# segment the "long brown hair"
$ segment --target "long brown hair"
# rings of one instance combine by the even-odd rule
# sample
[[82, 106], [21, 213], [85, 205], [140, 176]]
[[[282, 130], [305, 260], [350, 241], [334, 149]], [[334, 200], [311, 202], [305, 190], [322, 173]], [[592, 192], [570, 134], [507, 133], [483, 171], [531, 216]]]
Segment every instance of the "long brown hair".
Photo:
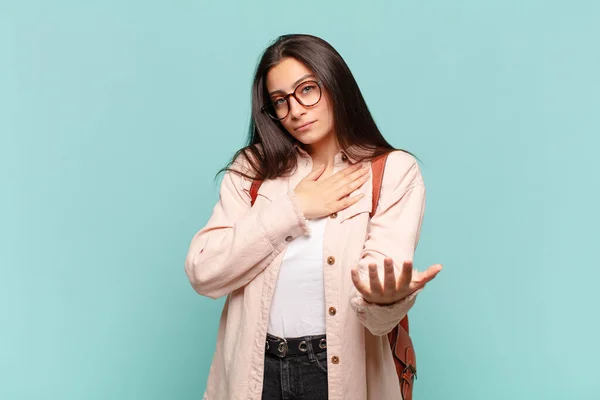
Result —
[[[368, 160], [396, 149], [385, 140], [378, 128], [370, 112], [358, 86], [348, 66], [339, 53], [323, 39], [308, 34], [290, 34], [280, 36], [263, 52], [255, 73], [252, 94], [252, 117], [250, 123], [247, 145], [236, 152], [232, 159], [219, 173], [228, 170], [238, 173], [249, 179], [258, 179], [265, 180], [287, 175], [295, 170], [297, 162], [295, 145], [302, 145], [284, 129], [281, 123], [273, 120], [260, 110], [269, 98], [266, 86], [266, 76], [269, 70], [285, 58], [290, 57], [302, 62], [317, 76], [330, 96], [337, 140], [341, 148], [352, 158], [359, 161]], [[243, 153], [251, 170], [249, 175], [243, 171], [232, 169], [231, 166], [235, 159]]]

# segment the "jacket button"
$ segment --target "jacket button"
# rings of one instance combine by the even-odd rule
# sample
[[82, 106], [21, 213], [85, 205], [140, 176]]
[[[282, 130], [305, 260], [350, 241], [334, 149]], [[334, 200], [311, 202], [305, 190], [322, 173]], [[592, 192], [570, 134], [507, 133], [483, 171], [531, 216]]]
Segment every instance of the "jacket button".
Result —
[[335, 356], [334, 355], [331, 359], [332, 363], [334, 364], [338, 364], [340, 360], [339, 361], [339, 357]]
[[327, 259], [327, 263], [330, 265], [333, 265], [335, 262], [335, 258], [331, 256], [330, 255]]
[[292, 236], [287, 236], [285, 239], [286, 242], [289, 242], [293, 239]]
[[336, 213], [334, 213], [330, 215], [330, 218], [334, 219], [337, 218], [338, 214]]
[[336, 314], [336, 308], [334, 307], [330, 307], [329, 309], [329, 313], [332, 317], [333, 316]]

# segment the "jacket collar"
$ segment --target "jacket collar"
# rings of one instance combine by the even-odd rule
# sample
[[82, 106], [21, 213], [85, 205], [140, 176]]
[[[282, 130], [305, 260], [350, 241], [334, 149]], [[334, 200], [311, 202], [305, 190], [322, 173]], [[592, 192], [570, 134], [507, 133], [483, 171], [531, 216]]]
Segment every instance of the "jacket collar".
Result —
[[[343, 150], [341, 150], [336, 154], [334, 162], [336, 165], [345, 161], [344, 159], [346, 159], [350, 164], [354, 164], [358, 161], [357, 160], [350, 156], [347, 151]], [[307, 151], [303, 149], [300, 145], [296, 143], [294, 146], [298, 153], [301, 157], [310, 157], [310, 156]], [[351, 149], [354, 146], [350, 146]]]

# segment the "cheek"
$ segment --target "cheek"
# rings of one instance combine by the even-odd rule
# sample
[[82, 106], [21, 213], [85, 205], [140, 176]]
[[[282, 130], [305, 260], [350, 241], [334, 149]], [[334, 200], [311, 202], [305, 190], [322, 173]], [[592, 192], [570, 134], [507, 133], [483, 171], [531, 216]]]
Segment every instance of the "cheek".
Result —
[[286, 118], [285, 120], [281, 121], [281, 123], [286, 131], [291, 134], [292, 134], [293, 130], [292, 131], [292, 126], [290, 122], [291, 120], [291, 118]]
[[332, 126], [333, 122], [333, 111], [330, 106], [329, 102], [325, 101], [322, 105], [324, 106], [319, 109], [319, 119], [325, 122], [327, 126]]

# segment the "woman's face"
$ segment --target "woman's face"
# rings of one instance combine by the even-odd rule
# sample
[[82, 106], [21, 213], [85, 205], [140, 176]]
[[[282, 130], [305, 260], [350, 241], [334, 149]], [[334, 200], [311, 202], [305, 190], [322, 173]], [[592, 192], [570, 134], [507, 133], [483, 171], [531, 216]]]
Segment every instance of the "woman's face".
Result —
[[[333, 124], [333, 113], [327, 93], [321, 85], [322, 94], [319, 101], [314, 106], [306, 107], [299, 103], [294, 96], [288, 96], [289, 111], [286, 117], [280, 121], [286, 130], [295, 138], [302, 143], [309, 146], [331, 139], [334, 133]], [[279, 64], [271, 68], [267, 74], [266, 82], [269, 99], [274, 102], [281, 112], [285, 113], [285, 101], [283, 97], [300, 87], [295, 93], [302, 99], [311, 100], [311, 96], [320, 89], [307, 81], [318, 81], [317, 77], [304, 64], [293, 58], [284, 58]]]

